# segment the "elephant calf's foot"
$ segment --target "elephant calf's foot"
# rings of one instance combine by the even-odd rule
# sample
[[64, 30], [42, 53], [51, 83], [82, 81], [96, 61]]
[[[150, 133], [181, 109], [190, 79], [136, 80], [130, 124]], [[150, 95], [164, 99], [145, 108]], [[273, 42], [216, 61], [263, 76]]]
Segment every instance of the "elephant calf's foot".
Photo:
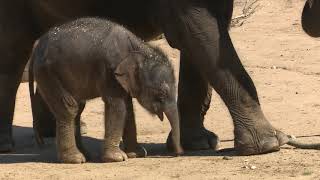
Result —
[[4, 153], [11, 152], [14, 150], [14, 143], [11, 137], [9, 137], [5, 135], [0, 135], [0, 153]]
[[60, 159], [59, 157], [61, 163], [75, 164], [79, 164], [87, 162], [86, 161], [86, 159], [84, 155], [80, 152], [76, 150], [75, 151], [62, 154], [61, 156], [60, 154]]
[[147, 156], [147, 152], [145, 148], [143, 146], [137, 145], [134, 147], [130, 147], [125, 149], [125, 153], [127, 154], [128, 158], [140, 158], [145, 157]]
[[[182, 129], [181, 141], [182, 147], [186, 150], [206, 150], [210, 149], [214, 150], [218, 150], [219, 146], [219, 140], [218, 136], [214, 133], [209, 131], [203, 127], [204, 128], [196, 129], [191, 129], [193, 128], [187, 129]], [[171, 132], [167, 140], [167, 146], [169, 150], [173, 149], [171, 137]]]
[[288, 137], [283, 133], [280, 131], [274, 129], [273, 127], [268, 126], [266, 127], [261, 127], [253, 129], [242, 129], [244, 128], [235, 129], [235, 142], [234, 142], [236, 150], [239, 155], [252, 155], [263, 154], [272, 152], [279, 151], [281, 146], [285, 144], [289, 141]]
[[106, 148], [103, 156], [102, 159], [103, 162], [120, 162], [124, 161], [128, 159], [128, 157], [125, 152], [124, 152], [118, 147], [114, 147], [110, 148]]

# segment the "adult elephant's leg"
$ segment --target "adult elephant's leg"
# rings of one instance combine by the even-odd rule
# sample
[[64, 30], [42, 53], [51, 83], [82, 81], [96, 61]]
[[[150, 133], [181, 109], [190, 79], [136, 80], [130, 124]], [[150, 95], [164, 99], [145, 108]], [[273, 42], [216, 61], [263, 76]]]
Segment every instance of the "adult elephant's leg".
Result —
[[193, 67], [191, 61], [193, 60], [185, 53], [181, 53], [179, 82], [178, 93], [178, 104], [180, 113], [181, 123], [181, 138], [182, 144], [185, 149], [195, 150], [206, 149], [217, 149], [218, 141], [218, 137], [213, 133], [205, 129], [203, 124], [205, 115], [210, 106], [212, 90], [207, 80], [203, 79], [199, 71]]
[[12, 128], [12, 124], [15, 105], [15, 101], [17, 89], [20, 83], [21, 77], [30, 52], [32, 47], [33, 36], [30, 24], [31, 24], [25, 9], [25, 5], [22, 1], [1, 1], [0, 4], [0, 152], [5, 152], [13, 150]]
[[[0, 152], [8, 152], [13, 150], [13, 145], [14, 145], [12, 137], [12, 126], [16, 95], [17, 89], [19, 85], [21, 76], [23, 71], [23, 68], [13, 67], [9, 69], [13, 71], [7, 72], [1, 68], [0, 73], [0, 87], [1, 85], [0, 92], [0, 137]], [[0, 52], [3, 50], [1, 47]]]
[[249, 155], [266, 153], [280, 150], [280, 146], [288, 142], [287, 136], [273, 127], [265, 117], [262, 111], [259, 101], [256, 89], [252, 80], [244, 68], [233, 46], [227, 30], [222, 28], [224, 27], [219, 25], [220, 31], [220, 37], [217, 42], [216, 46], [219, 48], [216, 57], [209, 68], [206, 70], [205, 75], [207, 77], [214, 88], [222, 98], [228, 108], [233, 120], [235, 141], [234, 144], [236, 149], [240, 155]]
[[255, 87], [251, 79], [243, 67], [230, 39], [224, 17], [214, 12], [210, 12], [203, 4], [199, 7], [191, 5], [189, 6], [181, 6], [185, 9], [174, 9], [170, 12], [171, 22], [164, 24], [166, 34], [169, 42], [177, 47], [184, 53], [188, 54], [192, 59], [191, 63], [201, 74], [203, 78], [208, 80], [213, 87], [221, 97], [227, 106], [232, 117], [234, 125], [235, 141], [235, 147], [241, 155], [259, 154], [279, 150], [280, 146], [288, 141], [287, 137], [279, 131], [276, 131], [266, 119], [261, 109]]
[[37, 123], [36, 125], [34, 123], [34, 129], [36, 127], [38, 132], [40, 136], [45, 137], [55, 137], [56, 129], [56, 120], [55, 120], [53, 115], [49, 109], [47, 105], [41, 96], [38, 89], [37, 88], [34, 99], [34, 103], [36, 108], [33, 121]]

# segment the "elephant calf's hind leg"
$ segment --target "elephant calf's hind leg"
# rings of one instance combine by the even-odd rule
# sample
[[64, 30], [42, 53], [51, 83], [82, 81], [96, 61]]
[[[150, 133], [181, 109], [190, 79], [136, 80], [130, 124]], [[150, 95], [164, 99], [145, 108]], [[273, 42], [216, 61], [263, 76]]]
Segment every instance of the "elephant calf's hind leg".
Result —
[[63, 163], [73, 163], [75, 164], [80, 163], [84, 163], [86, 160], [85, 156], [81, 153], [77, 147], [75, 137], [75, 128], [74, 124], [75, 122], [74, 120], [76, 116], [75, 114], [69, 113], [66, 110], [65, 117], [67, 118], [62, 118], [57, 121], [57, 129], [56, 127], [57, 138], [58, 156], [60, 161]]
[[[81, 153], [77, 147], [75, 135], [76, 135], [75, 120], [77, 117], [80, 107], [79, 103], [65, 90], [61, 86], [60, 82], [56, 79], [50, 77], [56, 77], [49, 73], [45, 73], [39, 74], [37, 81], [40, 92], [42, 96], [47, 103], [51, 111], [54, 115], [57, 120], [56, 125], [56, 133], [57, 143], [58, 159], [63, 163], [73, 163], [71, 164], [83, 163], [86, 161], [85, 156]], [[50, 82], [50, 86], [45, 83]], [[47, 77], [45, 78], [42, 80], [43, 77]]]

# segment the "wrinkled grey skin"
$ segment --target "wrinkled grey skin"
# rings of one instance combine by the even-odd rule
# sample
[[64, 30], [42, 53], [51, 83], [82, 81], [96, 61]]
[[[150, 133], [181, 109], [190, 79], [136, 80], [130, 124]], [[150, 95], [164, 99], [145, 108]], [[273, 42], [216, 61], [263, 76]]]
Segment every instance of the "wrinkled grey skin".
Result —
[[320, 37], [320, 0], [307, 0], [304, 7], [302, 14], [302, 19], [301, 17], [302, 22], [302, 26], [305, 32], [309, 35], [313, 37]]
[[[128, 146], [136, 141], [130, 142], [129, 138], [136, 137], [136, 133], [132, 103], [132, 97], [137, 99], [140, 104], [152, 114], [157, 115], [163, 121], [163, 113], [167, 116], [172, 128], [172, 139], [174, 146], [174, 151], [177, 155], [184, 153], [180, 144], [180, 126], [175, 91], [175, 82], [173, 68], [166, 56], [159, 50], [151, 47], [140, 40], [133, 34], [124, 28], [109, 21], [95, 18], [82, 18], [54, 28], [41, 37], [32, 54], [30, 66], [30, 77], [34, 76], [39, 91], [57, 120], [56, 134], [59, 160], [64, 163], [84, 163], [86, 159], [82, 152], [84, 152], [78, 130], [75, 131], [75, 123], [79, 129], [80, 116], [86, 101], [100, 96], [105, 103], [105, 136], [103, 162], [117, 162], [127, 160], [127, 155], [119, 147], [120, 142], [126, 123], [130, 123], [134, 126], [128, 126], [125, 142]], [[30, 86], [31, 99], [34, 99], [33, 88], [33, 81], [31, 77]], [[138, 147], [134, 143], [134, 148]]]

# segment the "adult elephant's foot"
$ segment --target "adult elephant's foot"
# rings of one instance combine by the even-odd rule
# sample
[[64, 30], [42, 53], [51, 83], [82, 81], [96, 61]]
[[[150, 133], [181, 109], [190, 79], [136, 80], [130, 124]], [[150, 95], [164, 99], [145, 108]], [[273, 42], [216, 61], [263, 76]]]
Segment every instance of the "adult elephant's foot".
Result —
[[14, 142], [11, 136], [9, 135], [0, 135], [0, 153], [4, 153], [11, 152], [14, 150]]
[[146, 157], [147, 155], [147, 150], [142, 146], [138, 144], [138, 145], [131, 147], [125, 148], [125, 152], [128, 158], [139, 158]]
[[[218, 136], [214, 133], [202, 127], [203, 128], [182, 128], [181, 133], [181, 143], [184, 149], [187, 150], [206, 150], [210, 149], [214, 150], [218, 150], [219, 146], [219, 140]], [[167, 146], [169, 150], [172, 150], [172, 146], [171, 133], [170, 133], [167, 140]]]
[[84, 163], [86, 162], [86, 158], [85, 157], [80, 151], [76, 150], [74, 150], [74, 151], [66, 153], [64, 153], [60, 155], [59, 159], [61, 163], [74, 164], [79, 164]]
[[128, 159], [128, 157], [125, 152], [124, 152], [118, 147], [113, 147], [105, 149], [104, 156], [103, 154], [102, 161], [105, 162], [120, 162], [124, 161]]
[[235, 149], [239, 155], [254, 155], [268, 153], [272, 152], [279, 151], [281, 146], [285, 144], [289, 141], [288, 137], [285, 134], [278, 130], [274, 129], [271, 125], [267, 124], [268, 125], [258, 126], [254, 128], [242, 128], [244, 127], [235, 128], [234, 133], [235, 131], [235, 141], [234, 143]]

